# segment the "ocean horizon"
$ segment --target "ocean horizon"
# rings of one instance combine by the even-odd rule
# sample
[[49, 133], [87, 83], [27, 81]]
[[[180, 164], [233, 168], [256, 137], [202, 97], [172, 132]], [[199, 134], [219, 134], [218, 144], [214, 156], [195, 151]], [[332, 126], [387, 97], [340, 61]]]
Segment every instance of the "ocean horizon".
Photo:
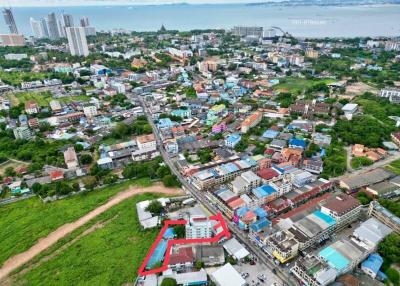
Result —
[[[80, 17], [88, 17], [92, 26], [99, 31], [109, 31], [113, 29], [124, 29], [132, 31], [157, 31], [163, 23], [167, 29], [185, 31], [196, 29], [228, 29], [238, 25], [257, 26], [268, 28], [273, 26], [279, 27], [297, 37], [353, 37], [400, 36], [400, 5], [371, 5], [349, 6], [298, 6], [294, 7], [282, 6], [254, 6], [243, 4], [174, 4], [150, 5], [112, 5], [92, 6], [28, 7], [17, 7], [13, 8], [14, 15], [19, 31], [28, 36], [32, 35], [29, 20], [30, 16], [36, 19], [44, 17], [49, 13], [54, 12], [59, 15], [64, 12], [73, 15], [76, 26]], [[1, 16], [0, 30], [3, 34], [8, 32]]]

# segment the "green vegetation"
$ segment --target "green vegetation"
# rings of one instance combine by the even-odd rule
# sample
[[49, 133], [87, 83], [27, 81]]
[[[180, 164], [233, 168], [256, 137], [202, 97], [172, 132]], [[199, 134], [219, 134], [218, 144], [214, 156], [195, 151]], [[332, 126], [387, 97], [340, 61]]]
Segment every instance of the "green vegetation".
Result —
[[32, 163], [28, 170], [32, 172], [41, 170], [44, 164], [62, 167], [64, 166], [64, 161], [63, 154], [59, 151], [61, 147], [65, 146], [70, 141], [51, 141], [40, 139], [27, 141], [21, 140], [15, 140], [11, 130], [6, 131], [8, 132], [0, 132], [0, 157], [13, 158], [24, 161], [28, 161]]
[[164, 278], [161, 284], [161, 286], [176, 286], [177, 284], [176, 280], [173, 278]]
[[386, 208], [390, 211], [395, 215], [399, 217], [400, 217], [400, 202], [394, 201], [393, 200], [379, 199], [378, 201], [382, 206]]
[[397, 270], [390, 267], [394, 264], [398, 264], [400, 261], [400, 236], [396, 233], [392, 233], [384, 239], [378, 246], [378, 250], [379, 254], [383, 257], [384, 261], [382, 267], [382, 271], [384, 271], [388, 277], [388, 280], [394, 285], [399, 285], [399, 281], [400, 279], [399, 274]]
[[384, 124], [383, 124], [378, 120], [368, 115], [361, 115], [355, 117], [351, 120], [338, 120], [336, 124], [333, 129], [337, 137], [342, 139], [346, 144], [362, 144], [368, 147], [377, 147], [381, 146], [383, 140], [390, 138], [390, 129]]
[[49, 260], [40, 262], [39, 265], [26, 273], [22, 273], [17, 278], [16, 284], [23, 285], [127, 285], [132, 283], [137, 275], [137, 270], [158, 233], [158, 229], [142, 231], [135, 210], [135, 204], [139, 201], [158, 198], [153, 194], [142, 194], [127, 200], [110, 209], [82, 228], [57, 245], [57, 248], [52, 248], [53, 252], [47, 251], [50, 255], [78, 235], [95, 223], [99, 228], [74, 242], [61, 252], [57, 254]]
[[366, 205], [368, 205], [372, 200], [366, 193], [362, 192], [358, 192], [357, 194], [357, 198], [361, 204]]
[[321, 175], [322, 177], [327, 178], [336, 177], [341, 175], [345, 173], [347, 169], [347, 153], [342, 144], [336, 142], [332, 142], [332, 144], [328, 147], [325, 158], [323, 159], [324, 163], [324, 169]]
[[[280, 79], [280, 83], [274, 86], [273, 87], [274, 90], [280, 90], [292, 93], [293, 94], [300, 94], [306, 91], [306, 90], [313, 91], [316, 89], [312, 87], [322, 83], [326, 85], [327, 84], [334, 82], [334, 80], [330, 79], [311, 79], [292, 77], [287, 77], [283, 79]], [[320, 88], [316, 88], [317, 91]]]
[[182, 239], [180, 238], [185, 238], [185, 225], [175, 225], [173, 229], [174, 229], [175, 235], [176, 233], [177, 238]]
[[[50, 91], [41, 92], [27, 91], [28, 92], [11, 93], [10, 92], [9, 97], [11, 101], [14, 105], [23, 104], [28, 101], [32, 101], [31, 100], [35, 101], [39, 105], [43, 107], [48, 107], [51, 100], [54, 100]], [[55, 100], [66, 103], [68, 102], [77, 101], [89, 101], [90, 97], [83, 95], [79, 95], [81, 96], [66, 97], [55, 99]]]
[[0, 77], [4, 83], [11, 85], [16, 86], [20, 85], [22, 82], [29, 81], [42, 80], [46, 78], [46, 74], [44, 73], [23, 72], [10, 72], [0, 71]]
[[392, 116], [398, 116], [400, 113], [400, 105], [392, 104], [388, 100], [377, 97], [370, 93], [365, 93], [365, 94], [357, 98], [356, 102], [361, 106], [364, 114], [367, 114], [372, 116], [384, 124], [389, 128], [393, 129], [395, 125], [395, 121], [387, 117]]
[[396, 160], [392, 162], [387, 166], [386, 165], [386, 169], [387, 169], [392, 172], [398, 175], [400, 175], [400, 159], [398, 160]]
[[147, 211], [154, 215], [160, 215], [163, 211], [163, 207], [161, 203], [157, 200], [153, 200], [148, 206], [146, 209], [146, 211]]
[[353, 169], [357, 169], [365, 166], [369, 166], [373, 164], [374, 162], [370, 159], [366, 157], [355, 157], [351, 159], [351, 166]]
[[111, 136], [107, 137], [109, 138], [120, 139], [127, 139], [132, 135], [137, 135], [135, 136], [146, 134], [150, 134], [152, 133], [152, 129], [145, 116], [140, 116], [130, 125], [128, 125], [120, 121], [112, 131]]
[[131, 179], [136, 178], [136, 179], [143, 178], [149, 178], [153, 180], [161, 179], [166, 187], [180, 187], [180, 182], [176, 177], [171, 174], [171, 170], [166, 165], [162, 164], [162, 157], [157, 157], [157, 158], [149, 161], [143, 162], [134, 162], [127, 165], [124, 169], [122, 173], [125, 178]]
[[209, 148], [204, 148], [206, 149], [201, 149], [196, 152], [198, 153], [196, 153], [200, 160], [201, 165], [202, 164], [209, 163], [212, 159], [213, 151]]
[[45, 204], [38, 198], [33, 198], [0, 207], [0, 230], [0, 239], [2, 242], [0, 245], [0, 266], [4, 261], [10, 257], [26, 250], [36, 243], [40, 238], [44, 237], [57, 228], [62, 225], [73, 221], [106, 202], [112, 196], [126, 189], [131, 185], [148, 186], [148, 180], [142, 179], [143, 180], [130, 181], [91, 192], [82, 194], [65, 199]]

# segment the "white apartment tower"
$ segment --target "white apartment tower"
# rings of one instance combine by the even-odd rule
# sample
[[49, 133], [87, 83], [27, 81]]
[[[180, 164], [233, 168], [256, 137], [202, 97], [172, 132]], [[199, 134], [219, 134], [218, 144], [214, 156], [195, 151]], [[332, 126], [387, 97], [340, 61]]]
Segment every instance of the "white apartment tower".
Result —
[[89, 51], [87, 42], [86, 38], [85, 29], [82, 27], [67, 27], [66, 30], [67, 37], [69, 45], [71, 55], [76, 56], [83, 56], [85, 57], [89, 55]]

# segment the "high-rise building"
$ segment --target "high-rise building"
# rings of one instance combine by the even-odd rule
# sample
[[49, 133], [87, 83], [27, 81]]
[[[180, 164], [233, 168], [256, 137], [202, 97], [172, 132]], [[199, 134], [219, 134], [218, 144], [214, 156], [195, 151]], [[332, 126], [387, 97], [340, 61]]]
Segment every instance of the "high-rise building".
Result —
[[242, 37], [249, 36], [256, 36], [261, 37], [263, 32], [263, 27], [253, 26], [235, 26], [232, 31], [234, 35]]
[[47, 23], [49, 35], [49, 38], [53, 40], [58, 40], [60, 37], [59, 29], [58, 28], [58, 22], [55, 13], [50, 13], [47, 18]]
[[89, 51], [87, 41], [86, 39], [85, 28], [81, 27], [67, 27], [66, 30], [67, 37], [71, 54], [71, 55], [76, 56], [74, 55], [81, 56], [87, 56], [89, 55]]
[[65, 38], [66, 36], [65, 26], [63, 25], [61, 20], [57, 20], [58, 26], [59, 34], [61, 38]]
[[31, 17], [30, 20], [30, 24], [32, 32], [34, 37], [38, 39], [46, 37], [43, 27], [42, 21], [40, 20], [35, 20], [35, 19]]
[[50, 34], [49, 36], [48, 22], [46, 18], [43, 18], [39, 21], [41, 21], [41, 26], [43, 30], [43, 34], [45, 38], [49, 38]]
[[90, 26], [88, 17], [84, 17], [80, 19], [80, 26], [82, 27], [86, 27]]
[[11, 8], [4, 8], [3, 10], [3, 14], [5, 22], [5, 23], [8, 27], [10, 32], [10, 34], [18, 34], [18, 30], [16, 24]]
[[65, 28], [68, 27], [72, 27], [74, 26], [73, 17], [73, 16], [69, 14], [64, 14], [63, 12], [62, 17], [62, 21], [63, 25]]
[[96, 36], [96, 31], [94, 27], [83, 27], [85, 31], [86, 36]]

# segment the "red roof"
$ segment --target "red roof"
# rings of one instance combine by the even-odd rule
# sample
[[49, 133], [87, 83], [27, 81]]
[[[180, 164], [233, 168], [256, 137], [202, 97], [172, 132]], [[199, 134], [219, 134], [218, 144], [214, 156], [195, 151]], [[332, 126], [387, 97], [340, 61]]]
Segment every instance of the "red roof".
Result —
[[169, 262], [169, 265], [182, 264], [192, 262], [194, 261], [194, 259], [192, 247], [185, 247], [177, 249], [177, 252], [171, 254]]
[[272, 168], [268, 168], [266, 169], [262, 169], [257, 172], [257, 175], [263, 179], [265, 180], [269, 180], [275, 177], [279, 176], [279, 173], [273, 169]]
[[276, 152], [272, 149], [269, 148], [265, 150], [264, 154], [268, 155], [272, 155]]
[[59, 170], [54, 170], [56, 171], [52, 171], [50, 174], [50, 177], [52, 181], [62, 179], [64, 177], [64, 173], [63, 172]]

